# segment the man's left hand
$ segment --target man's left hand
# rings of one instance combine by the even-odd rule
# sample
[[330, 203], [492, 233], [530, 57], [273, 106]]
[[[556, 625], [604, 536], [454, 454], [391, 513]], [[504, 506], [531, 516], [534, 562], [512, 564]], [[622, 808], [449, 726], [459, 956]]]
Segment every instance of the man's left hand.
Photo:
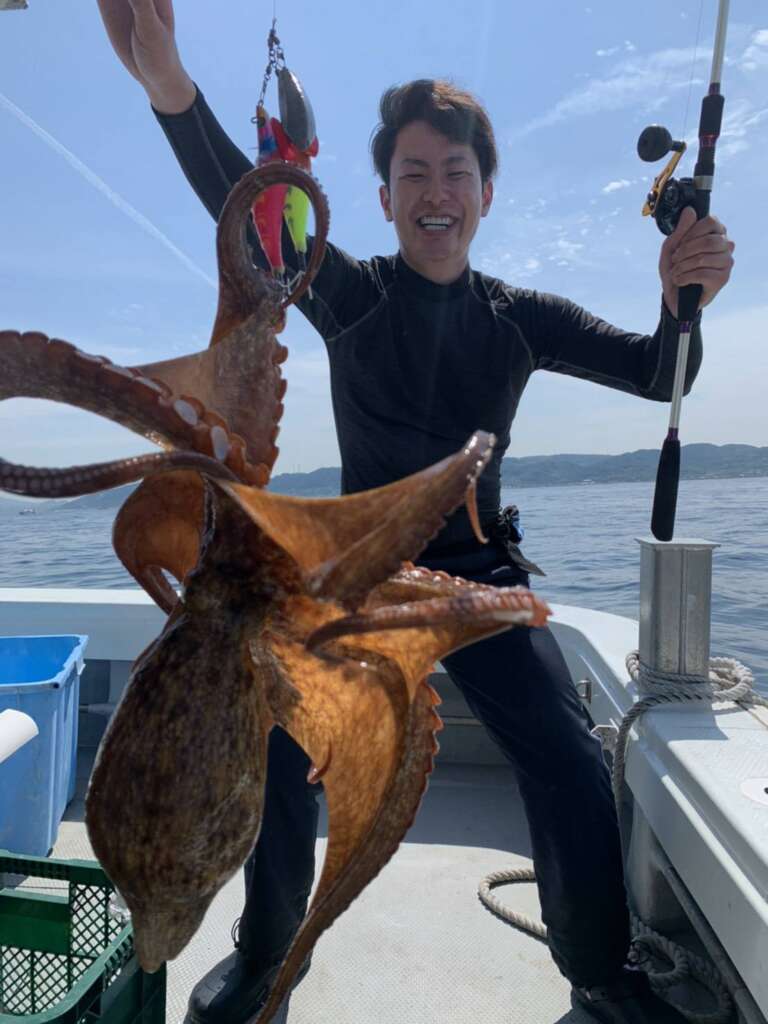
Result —
[[679, 287], [691, 284], [701, 284], [702, 292], [699, 308], [708, 305], [729, 279], [734, 262], [733, 255], [735, 244], [727, 238], [726, 228], [714, 217], [710, 215], [697, 221], [694, 207], [686, 207], [682, 212], [676, 229], [665, 241], [661, 249], [659, 269], [666, 304], [672, 315], [677, 316]]

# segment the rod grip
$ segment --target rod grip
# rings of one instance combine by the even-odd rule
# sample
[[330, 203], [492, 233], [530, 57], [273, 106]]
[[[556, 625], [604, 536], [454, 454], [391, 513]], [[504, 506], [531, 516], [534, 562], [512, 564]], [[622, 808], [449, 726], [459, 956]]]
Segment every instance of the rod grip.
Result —
[[670, 541], [673, 537], [680, 472], [680, 439], [667, 437], [663, 444], [658, 464], [651, 522], [651, 532], [657, 540]]
[[[677, 319], [681, 322], [692, 322], [696, 317], [702, 293], [702, 286], [698, 284], [690, 284], [679, 289]], [[709, 215], [711, 192], [706, 189], [696, 189], [695, 209], [698, 221]]]
[[702, 286], [699, 284], [691, 284], [681, 287], [678, 294], [678, 313], [677, 318], [679, 323], [685, 323], [692, 324], [697, 315], [702, 293]]

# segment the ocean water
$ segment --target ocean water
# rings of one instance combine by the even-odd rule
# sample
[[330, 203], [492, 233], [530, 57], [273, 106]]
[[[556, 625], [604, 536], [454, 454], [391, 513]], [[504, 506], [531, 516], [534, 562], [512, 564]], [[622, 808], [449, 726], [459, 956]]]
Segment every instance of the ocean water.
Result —
[[[648, 535], [653, 488], [652, 483], [625, 483], [503, 490], [503, 502], [519, 505], [526, 534], [522, 550], [547, 572], [547, 577], [533, 580], [534, 589], [551, 602], [585, 606], [637, 619], [639, 596], [639, 547], [634, 538]], [[768, 478], [681, 481], [676, 524], [676, 537], [696, 537], [718, 542], [713, 569], [712, 654], [736, 657], [753, 669], [760, 689], [768, 693]], [[68, 587], [123, 588], [136, 586], [112, 553], [110, 537], [114, 510], [63, 507], [22, 516], [15, 510], [0, 515], [0, 587]]]

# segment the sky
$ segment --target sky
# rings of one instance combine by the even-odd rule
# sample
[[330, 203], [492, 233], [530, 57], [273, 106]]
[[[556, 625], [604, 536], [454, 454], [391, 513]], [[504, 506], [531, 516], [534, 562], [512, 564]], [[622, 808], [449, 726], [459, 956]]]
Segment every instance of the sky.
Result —
[[[315, 109], [321, 150], [313, 168], [330, 200], [333, 242], [360, 258], [396, 251], [396, 238], [381, 213], [368, 148], [380, 94], [388, 85], [420, 77], [448, 77], [483, 100], [495, 127], [501, 157], [494, 204], [473, 242], [471, 265], [515, 285], [564, 295], [623, 328], [652, 333], [661, 303], [656, 265], [663, 236], [639, 211], [658, 165], [641, 163], [634, 148], [641, 128], [658, 121], [692, 146], [680, 169], [692, 174], [700, 101], [707, 87], [717, 6], [715, 0], [647, 0], [643, 3], [486, 0], [425, 0], [377, 5], [348, 1], [276, 0], [277, 26], [289, 66], [300, 78]], [[29, 0], [28, 11], [0, 12], [0, 329], [40, 330], [129, 366], [200, 350], [208, 341], [216, 306], [215, 226], [183, 177], [141, 89], [117, 61], [106, 39], [94, 0]], [[704, 313], [704, 365], [682, 411], [681, 442], [768, 444], [765, 387], [768, 380], [768, 203], [764, 194], [768, 156], [768, 4], [763, 0], [732, 0], [723, 80], [725, 113], [711, 208], [737, 246], [731, 282]], [[230, 136], [252, 158], [256, 144], [251, 119], [265, 67], [274, 0], [176, 0], [177, 36], [182, 60]], [[613, 453], [659, 447], [667, 429], [668, 408], [557, 374], [535, 373], [519, 407], [508, 454], [518, 456], [570, 452]], [[15, 399], [0, 403], [0, 458], [41, 466], [83, 464], [151, 450], [148, 442], [93, 415], [43, 401]], [[339, 465], [323, 342], [294, 309], [281, 340], [289, 346], [288, 385], [276, 473]], [[277, 114], [276, 86], [266, 96]]]

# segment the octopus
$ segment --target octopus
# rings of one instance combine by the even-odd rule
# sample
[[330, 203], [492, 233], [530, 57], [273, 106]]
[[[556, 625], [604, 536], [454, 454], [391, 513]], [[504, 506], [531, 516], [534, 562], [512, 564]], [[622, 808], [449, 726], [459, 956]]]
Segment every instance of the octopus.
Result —
[[[0, 399], [23, 396], [66, 402], [110, 419], [155, 442], [163, 451], [113, 462], [44, 470], [0, 460], [0, 489], [32, 497], [73, 496], [140, 480], [115, 519], [113, 541], [124, 566], [168, 616], [161, 633], [140, 655], [101, 745], [86, 797], [86, 822], [93, 849], [130, 909], [139, 963], [150, 973], [180, 953], [198, 928], [215, 894], [244, 862], [260, 834], [269, 730], [279, 725], [304, 749], [311, 761], [310, 781], [323, 781], [330, 833], [322, 873], [307, 913], [282, 963], [257, 1024], [269, 1022], [317, 940], [389, 861], [415, 817], [438, 749], [439, 699], [426, 681], [434, 663], [450, 651], [513, 626], [545, 625], [549, 608], [526, 589], [489, 587], [413, 566], [413, 560], [464, 500], [479, 533], [473, 486], [491, 454], [495, 438], [479, 430], [451, 457], [391, 485], [334, 499], [301, 499], [265, 490], [279, 450], [275, 445], [286, 386], [280, 370], [288, 350], [276, 340], [285, 323], [286, 306], [308, 288], [323, 256], [329, 213], [316, 179], [290, 165], [272, 165], [247, 173], [230, 194], [218, 226], [219, 301], [209, 346], [202, 352], [141, 367], [123, 367], [36, 332], [0, 331]], [[248, 214], [257, 195], [277, 182], [303, 188], [315, 209], [316, 237], [307, 271], [290, 294], [253, 264], [248, 239]]]

